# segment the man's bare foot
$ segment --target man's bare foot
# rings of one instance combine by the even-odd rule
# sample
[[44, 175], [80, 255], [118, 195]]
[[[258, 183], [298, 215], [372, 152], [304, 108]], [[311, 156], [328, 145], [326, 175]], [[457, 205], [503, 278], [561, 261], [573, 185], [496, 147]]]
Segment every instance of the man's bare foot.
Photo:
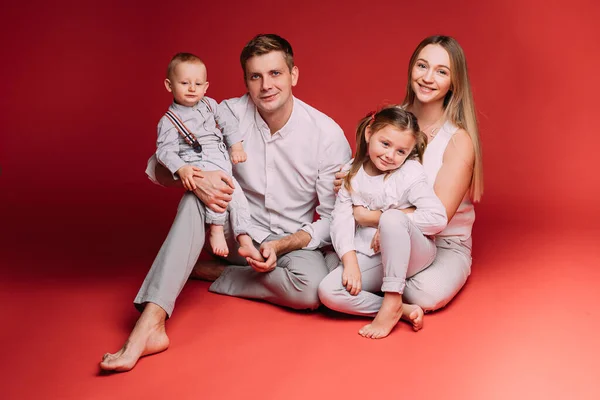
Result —
[[239, 255], [247, 259], [250, 258], [257, 261], [264, 262], [264, 258], [262, 256], [260, 252], [254, 245], [250, 236], [245, 234], [242, 234], [237, 237], [238, 242], [240, 246], [239, 245], [238, 251]]
[[153, 303], [148, 303], [130, 335], [122, 348], [117, 352], [112, 354], [106, 353], [100, 363], [100, 368], [107, 371], [111, 371], [122, 372], [131, 370], [136, 364], [140, 357], [161, 352], [167, 349], [169, 345], [169, 339], [166, 334], [165, 325], [166, 312], [160, 307]]
[[224, 233], [224, 229], [222, 225], [218, 225], [210, 224], [210, 231], [209, 240], [213, 254], [223, 257], [228, 257], [229, 251], [225, 237]]
[[396, 325], [401, 317], [403, 312], [402, 295], [398, 293], [386, 292], [384, 298], [381, 308], [371, 324], [366, 325], [359, 330], [359, 334], [367, 338], [377, 339], [386, 337]]
[[424, 313], [421, 307], [417, 305], [408, 304], [404, 303], [403, 306], [402, 319], [412, 324], [412, 327], [415, 332], [421, 330], [423, 326]]
[[199, 261], [195, 266], [190, 276], [191, 279], [198, 279], [212, 282], [219, 278], [226, 266], [220, 262], [216, 261]]

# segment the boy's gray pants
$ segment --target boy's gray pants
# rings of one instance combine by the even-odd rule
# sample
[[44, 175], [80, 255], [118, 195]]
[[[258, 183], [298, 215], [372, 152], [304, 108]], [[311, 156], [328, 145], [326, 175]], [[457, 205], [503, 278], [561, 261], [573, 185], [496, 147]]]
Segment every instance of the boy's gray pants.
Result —
[[[266, 273], [257, 272], [247, 265], [244, 259], [237, 254], [237, 246], [229, 222], [224, 225], [230, 255], [227, 260], [238, 265], [228, 266], [223, 273], [209, 288], [213, 292], [233, 296], [265, 300], [272, 303], [296, 309], [316, 309], [320, 304], [317, 292], [320, 281], [337, 266], [339, 260], [333, 251], [324, 255], [321, 250], [297, 250], [278, 257], [276, 269]], [[170, 318], [173, 311], [176, 299], [188, 279], [205, 244], [206, 207], [193, 193], [185, 193], [180, 203], [176, 216], [171, 228], [134, 301], [137, 308], [142, 311], [146, 302], [155, 303], [165, 310]], [[277, 235], [271, 235], [265, 241], [277, 239]]]

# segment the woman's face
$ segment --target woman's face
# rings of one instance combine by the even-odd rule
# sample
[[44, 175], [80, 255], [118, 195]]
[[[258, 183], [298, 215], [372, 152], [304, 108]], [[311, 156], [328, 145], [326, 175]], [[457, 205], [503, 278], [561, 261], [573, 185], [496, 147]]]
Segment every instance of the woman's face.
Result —
[[423, 103], [434, 103], [440, 101], [442, 102], [451, 87], [451, 80], [450, 59], [448, 53], [442, 46], [434, 44], [429, 44], [421, 50], [413, 67], [411, 75], [412, 84], [412, 88], [415, 93], [417, 100]]

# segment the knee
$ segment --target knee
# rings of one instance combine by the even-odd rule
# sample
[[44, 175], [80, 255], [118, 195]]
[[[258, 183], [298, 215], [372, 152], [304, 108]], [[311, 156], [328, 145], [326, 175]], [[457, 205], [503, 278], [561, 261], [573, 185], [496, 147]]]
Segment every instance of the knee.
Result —
[[395, 209], [391, 209], [386, 211], [381, 215], [379, 225], [380, 232], [383, 236], [383, 234], [393, 233], [400, 229], [408, 230], [410, 225], [410, 221], [404, 212]]
[[345, 298], [344, 294], [348, 292], [341, 286], [341, 275], [334, 273], [329, 273], [321, 282], [318, 287], [318, 296], [322, 304], [328, 308], [334, 310], [338, 310], [342, 309], [341, 304], [344, 303]]
[[[286, 255], [280, 259], [280, 265], [287, 271], [288, 281], [292, 284], [288, 287], [287, 294], [291, 308], [301, 310], [315, 310], [322, 304], [319, 300], [318, 291], [319, 284], [327, 273], [325, 267], [319, 268], [314, 263], [319, 260], [306, 259], [299, 257], [290, 257]], [[307, 268], [309, 263], [312, 268]]]

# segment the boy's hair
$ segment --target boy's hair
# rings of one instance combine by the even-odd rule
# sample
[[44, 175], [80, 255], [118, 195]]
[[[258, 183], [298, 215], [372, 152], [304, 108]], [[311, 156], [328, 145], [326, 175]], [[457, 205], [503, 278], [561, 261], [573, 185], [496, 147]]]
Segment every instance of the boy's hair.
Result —
[[283, 38], [275, 34], [259, 34], [249, 41], [243, 49], [240, 56], [241, 65], [244, 72], [244, 76], [246, 79], [246, 63], [251, 57], [260, 56], [275, 51], [280, 51], [284, 53], [286, 63], [290, 71], [294, 68], [293, 51], [289, 42]]
[[177, 65], [181, 63], [186, 62], [204, 64], [200, 58], [195, 55], [190, 53], [186, 53], [182, 52], [183, 53], [178, 53], [173, 56], [168, 66], [166, 75], [167, 79], [171, 79], [172, 76]]
[[356, 132], [356, 152], [348, 173], [344, 180], [344, 186], [348, 191], [352, 191], [351, 181], [358, 171], [368, 158], [368, 146], [365, 135], [367, 127], [370, 127], [372, 135], [386, 126], [392, 126], [402, 131], [410, 131], [415, 139], [415, 145], [413, 149], [406, 159], [414, 159], [422, 163], [423, 157], [427, 144], [427, 137], [425, 133], [421, 132], [416, 117], [410, 112], [397, 105], [393, 105], [382, 108], [379, 112], [372, 112], [360, 120]]

